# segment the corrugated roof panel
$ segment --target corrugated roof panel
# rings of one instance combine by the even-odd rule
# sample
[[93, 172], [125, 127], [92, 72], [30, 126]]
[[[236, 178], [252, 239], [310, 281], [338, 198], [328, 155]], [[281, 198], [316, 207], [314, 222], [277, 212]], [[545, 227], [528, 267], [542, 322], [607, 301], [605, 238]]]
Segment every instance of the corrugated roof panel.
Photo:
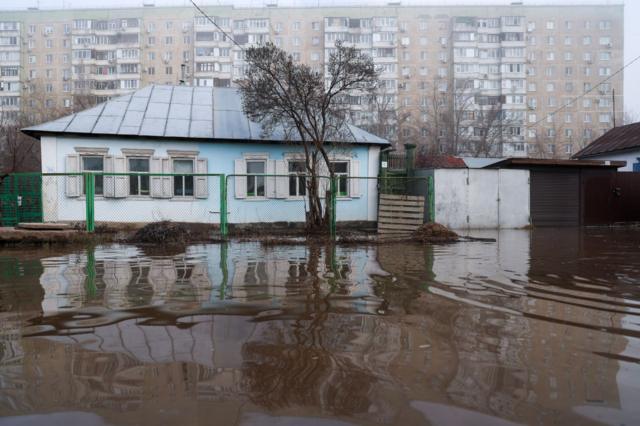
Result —
[[98, 120], [95, 126], [94, 125], [93, 133], [102, 134], [117, 134], [123, 117], [117, 116], [112, 116], [102, 115]]
[[214, 137], [224, 139], [241, 139], [250, 140], [251, 138], [249, 123], [245, 115], [238, 111], [214, 110]]
[[149, 85], [133, 93], [132, 96], [134, 98], [138, 97], [149, 98], [151, 94], [152, 90], [155, 86], [153, 85]]
[[159, 118], [145, 118], [142, 123], [142, 126], [140, 130], [139, 135], [143, 136], [162, 136], [164, 135], [166, 120]]
[[112, 101], [114, 102], [107, 102], [101, 115], [116, 116], [123, 116], [125, 113], [129, 104], [128, 102]]
[[213, 112], [211, 106], [193, 105], [191, 115], [192, 120], [212, 120]]
[[139, 133], [140, 127], [138, 126], [123, 126], [125, 125], [121, 126], [118, 132], [119, 135], [138, 135]]
[[616, 151], [636, 148], [640, 147], [640, 123], [634, 123], [617, 127], [610, 130], [585, 147], [574, 155], [573, 158], [584, 158], [595, 155]]
[[171, 103], [174, 104], [184, 104], [186, 105], [191, 104], [193, 95], [193, 87], [183, 86], [178, 86], [174, 88], [173, 97]]
[[136, 97], [134, 96], [130, 102], [127, 111], [140, 111], [144, 112], [146, 109], [149, 101], [149, 97]]
[[191, 117], [191, 109], [189, 105], [172, 103], [170, 106], [168, 118], [173, 119], [184, 119], [189, 120]]
[[150, 97], [150, 102], [159, 102], [168, 103], [171, 101], [172, 93], [172, 86], [161, 86], [157, 85], [153, 86], [153, 90]]
[[165, 132], [165, 137], [189, 137], [190, 126], [191, 122], [190, 120], [180, 119], [171, 119], [171, 118], [167, 120], [167, 124]]
[[238, 92], [234, 90], [217, 90], [213, 91], [214, 107], [215, 110], [225, 110], [242, 111], [242, 99]]
[[208, 88], [196, 87], [193, 93], [193, 105], [200, 105], [211, 106], [213, 103], [212, 88]]
[[160, 118], [164, 119], [168, 117], [169, 103], [161, 103], [150, 101], [145, 114], [145, 118]]
[[141, 126], [144, 116], [144, 112], [140, 111], [128, 111], [124, 117], [123, 116], [122, 126], [131, 127], [135, 127], [139, 128]]
[[33, 129], [55, 131], [64, 131], [72, 120], [75, 118], [75, 114], [71, 114], [73, 115], [66, 116], [47, 123], [41, 124], [43, 125], [34, 126]]
[[76, 116], [99, 116], [102, 112], [104, 108], [105, 104], [104, 103], [80, 112], [76, 113]]
[[95, 115], [84, 115], [77, 114], [66, 129], [67, 132], [78, 133], [91, 133], [96, 122], [99, 116]]
[[192, 120], [190, 129], [189, 136], [195, 138], [213, 138], [213, 121], [196, 120]]

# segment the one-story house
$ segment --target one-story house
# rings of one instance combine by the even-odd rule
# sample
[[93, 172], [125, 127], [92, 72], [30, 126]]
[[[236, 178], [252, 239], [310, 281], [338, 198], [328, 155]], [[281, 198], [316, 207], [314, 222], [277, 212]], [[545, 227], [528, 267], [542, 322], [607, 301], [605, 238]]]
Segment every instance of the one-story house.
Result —
[[[170, 176], [96, 176], [95, 220], [107, 222], [148, 222], [164, 220], [210, 223], [220, 223], [220, 185], [218, 177], [189, 176], [190, 173], [237, 175], [228, 178], [228, 223], [305, 222], [305, 184], [295, 176], [303, 170], [304, 148], [278, 128], [266, 135], [259, 123], [251, 122], [243, 111], [240, 92], [233, 88], [152, 85], [125, 96], [119, 97], [87, 110], [22, 130], [27, 134], [41, 139], [42, 173], [112, 172], [116, 173], [143, 172], [174, 174]], [[389, 146], [388, 141], [345, 123], [339, 140], [331, 141], [329, 154], [339, 179], [338, 211], [340, 220], [373, 221], [377, 219], [377, 184], [375, 179], [353, 179], [357, 177], [378, 176], [380, 150]], [[43, 181], [43, 208], [45, 221], [71, 221], [84, 219], [84, 186], [82, 176], [57, 178], [44, 176]], [[263, 174], [290, 175], [283, 178], [259, 176]]]
[[640, 172], [640, 122], [613, 128], [576, 153], [572, 158], [579, 159], [608, 160], [613, 161], [626, 161], [626, 166], [620, 168], [619, 171], [629, 171]]

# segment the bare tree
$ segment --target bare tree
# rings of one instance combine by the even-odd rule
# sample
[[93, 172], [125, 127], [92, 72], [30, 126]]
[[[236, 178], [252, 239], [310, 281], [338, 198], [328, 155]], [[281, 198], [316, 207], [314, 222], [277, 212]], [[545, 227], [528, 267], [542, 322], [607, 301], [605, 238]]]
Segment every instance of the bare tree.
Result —
[[345, 120], [350, 107], [349, 96], [370, 93], [377, 85], [377, 75], [371, 57], [360, 54], [354, 47], [347, 47], [336, 41], [336, 48], [326, 65], [326, 77], [305, 64], [295, 61], [292, 56], [271, 43], [246, 49], [246, 58], [248, 66], [245, 79], [239, 82], [245, 112], [249, 118], [262, 124], [265, 134], [271, 134], [277, 128], [284, 130], [286, 139], [296, 141], [304, 149], [306, 169], [311, 178], [306, 180], [309, 210], [307, 214], [307, 225], [310, 230], [326, 229], [329, 209], [323, 209], [319, 188], [319, 177], [325, 167], [332, 179], [335, 174], [327, 151], [331, 143], [344, 140]]
[[636, 123], [640, 121], [640, 113], [639, 113], [635, 110], [628, 110], [624, 112], [623, 117], [623, 123], [624, 125], [629, 124]]
[[367, 118], [357, 123], [363, 129], [375, 135], [390, 141], [394, 148], [398, 148], [402, 142], [409, 142], [403, 140], [402, 129], [406, 127], [411, 127], [411, 112], [400, 107], [396, 106], [397, 97], [395, 93], [381, 88], [378, 88], [367, 97], [366, 116]]

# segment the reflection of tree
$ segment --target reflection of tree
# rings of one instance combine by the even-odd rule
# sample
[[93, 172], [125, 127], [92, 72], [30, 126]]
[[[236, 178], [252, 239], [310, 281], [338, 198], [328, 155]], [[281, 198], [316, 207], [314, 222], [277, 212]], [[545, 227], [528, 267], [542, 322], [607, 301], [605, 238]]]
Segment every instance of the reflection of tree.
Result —
[[[310, 289], [304, 300], [304, 313], [293, 320], [280, 323], [270, 323], [268, 327], [269, 338], [249, 341], [243, 345], [243, 387], [247, 389], [251, 400], [255, 403], [271, 409], [293, 406], [315, 406], [335, 414], [365, 412], [370, 405], [368, 395], [374, 380], [370, 372], [358, 366], [350, 359], [335, 352], [335, 345], [331, 345], [334, 350], [326, 347], [327, 340], [331, 341], [339, 331], [327, 326], [331, 309], [331, 298], [336, 288], [336, 281], [346, 275], [346, 271], [338, 268], [335, 259], [335, 253], [331, 247], [326, 247], [325, 266], [332, 271], [329, 284], [330, 290], [324, 293], [320, 262], [322, 257], [320, 246], [310, 246], [308, 254], [305, 275]], [[332, 318], [330, 324], [341, 323], [341, 319]]]

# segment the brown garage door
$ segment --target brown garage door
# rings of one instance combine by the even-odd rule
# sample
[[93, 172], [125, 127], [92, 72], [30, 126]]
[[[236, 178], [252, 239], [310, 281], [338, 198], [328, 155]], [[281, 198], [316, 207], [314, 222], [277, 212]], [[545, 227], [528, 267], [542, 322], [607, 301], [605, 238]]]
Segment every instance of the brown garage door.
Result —
[[531, 219], [534, 226], [578, 226], [580, 222], [579, 181], [580, 181], [578, 172], [538, 171], [531, 170], [531, 194], [530, 201]]

